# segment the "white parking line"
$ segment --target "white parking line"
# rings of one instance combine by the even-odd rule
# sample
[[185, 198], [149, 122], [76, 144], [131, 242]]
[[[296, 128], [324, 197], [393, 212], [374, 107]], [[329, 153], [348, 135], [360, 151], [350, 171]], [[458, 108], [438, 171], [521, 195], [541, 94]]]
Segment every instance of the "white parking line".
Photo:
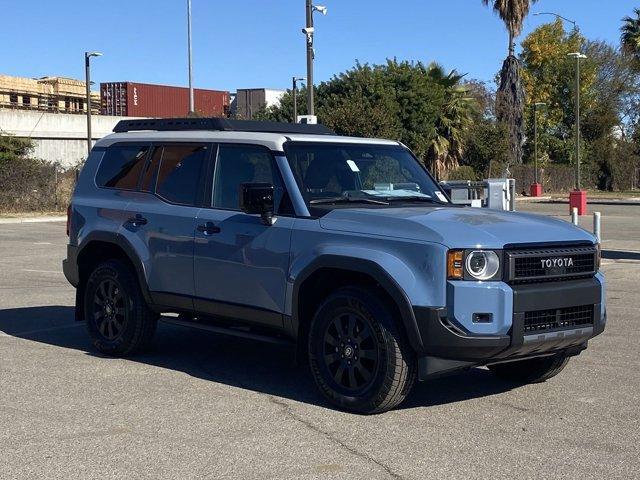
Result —
[[61, 273], [60, 271], [56, 270], [57, 271], [46, 270], [28, 269], [23, 269], [21, 270], [25, 272], [40, 273]]

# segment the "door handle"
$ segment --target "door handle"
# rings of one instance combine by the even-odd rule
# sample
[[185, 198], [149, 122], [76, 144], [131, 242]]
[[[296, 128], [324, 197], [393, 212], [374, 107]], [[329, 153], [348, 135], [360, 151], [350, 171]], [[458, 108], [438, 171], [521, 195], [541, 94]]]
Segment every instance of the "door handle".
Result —
[[128, 219], [128, 223], [129, 223], [133, 226], [137, 226], [146, 225], [149, 221], [140, 214], [136, 214], [135, 217], [132, 217]]
[[209, 235], [217, 233], [218, 233], [222, 230], [219, 227], [215, 226], [213, 222], [206, 222], [203, 226], [203, 224], [197, 226], [197, 230], [205, 235]]

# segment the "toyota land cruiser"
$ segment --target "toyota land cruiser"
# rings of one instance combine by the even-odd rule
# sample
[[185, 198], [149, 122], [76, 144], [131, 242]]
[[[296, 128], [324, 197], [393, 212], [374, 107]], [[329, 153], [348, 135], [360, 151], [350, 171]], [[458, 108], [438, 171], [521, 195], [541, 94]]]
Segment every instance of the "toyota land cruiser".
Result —
[[63, 265], [66, 277], [76, 289], [76, 319], [84, 320], [95, 348], [108, 355], [128, 356], [149, 345], [161, 315], [163, 320], [228, 334], [295, 344], [298, 358], [306, 360], [321, 394], [339, 408], [368, 414], [392, 409], [405, 399], [415, 382], [464, 368], [487, 366], [497, 377], [520, 383], [544, 381], [561, 371], [569, 359], [585, 349], [589, 340], [603, 331], [606, 320], [603, 274], [599, 273], [599, 247], [593, 235], [564, 221], [536, 215], [453, 206], [431, 175], [406, 147], [395, 141], [335, 136], [326, 126], [234, 121], [223, 119], [168, 119], [119, 122], [113, 133], [97, 142], [81, 171], [68, 213], [69, 252]]

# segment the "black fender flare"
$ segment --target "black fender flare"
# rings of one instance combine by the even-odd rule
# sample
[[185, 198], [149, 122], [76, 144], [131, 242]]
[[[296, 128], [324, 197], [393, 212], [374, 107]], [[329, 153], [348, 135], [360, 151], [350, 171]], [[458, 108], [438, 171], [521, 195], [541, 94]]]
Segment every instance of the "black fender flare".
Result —
[[304, 268], [296, 277], [293, 287], [292, 304], [292, 318], [294, 332], [299, 332], [300, 321], [299, 314], [299, 297], [300, 289], [304, 282], [317, 271], [324, 268], [335, 268], [365, 274], [372, 278], [386, 291], [396, 304], [399, 310], [402, 322], [410, 344], [417, 353], [424, 350], [422, 340], [411, 302], [407, 295], [397, 282], [393, 279], [383, 267], [371, 260], [344, 256], [327, 254], [318, 257]]
[[128, 240], [121, 235], [115, 232], [103, 231], [93, 231], [83, 238], [78, 248], [77, 258], [80, 258], [84, 249], [88, 247], [93, 242], [110, 243], [120, 248], [125, 254], [133, 266], [143, 295], [145, 300], [149, 305], [153, 304], [148, 285], [143, 265], [135, 250]]

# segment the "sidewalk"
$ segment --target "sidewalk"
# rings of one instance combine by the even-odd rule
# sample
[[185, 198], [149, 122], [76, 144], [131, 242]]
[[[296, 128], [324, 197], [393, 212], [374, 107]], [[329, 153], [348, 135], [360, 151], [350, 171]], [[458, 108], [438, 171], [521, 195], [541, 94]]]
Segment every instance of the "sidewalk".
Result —
[[0, 216], [0, 225], [5, 224], [12, 224], [35, 223], [63, 222], [66, 222], [66, 216], [54, 215], [44, 215], [40, 216]]

